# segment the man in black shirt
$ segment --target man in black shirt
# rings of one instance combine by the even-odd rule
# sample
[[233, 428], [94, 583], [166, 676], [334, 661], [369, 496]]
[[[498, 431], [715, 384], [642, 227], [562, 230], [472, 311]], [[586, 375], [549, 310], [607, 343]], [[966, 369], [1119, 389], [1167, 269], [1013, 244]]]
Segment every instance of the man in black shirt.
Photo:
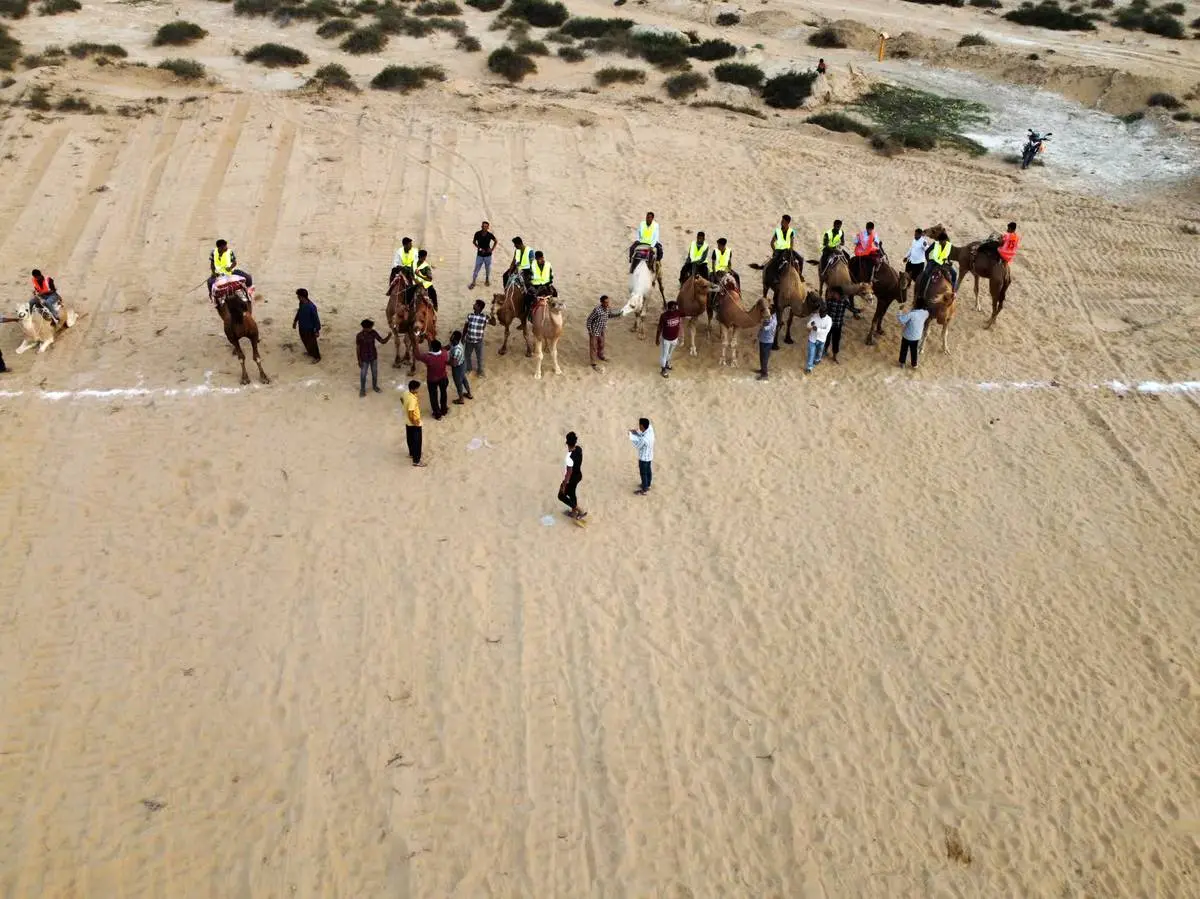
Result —
[[468, 290], [475, 288], [478, 275], [482, 267], [485, 272], [485, 286], [490, 286], [491, 260], [493, 249], [496, 242], [496, 237], [490, 230], [489, 222], [485, 221], [481, 223], [481, 229], [474, 234], [472, 242], [476, 249], [477, 254], [471, 281]]

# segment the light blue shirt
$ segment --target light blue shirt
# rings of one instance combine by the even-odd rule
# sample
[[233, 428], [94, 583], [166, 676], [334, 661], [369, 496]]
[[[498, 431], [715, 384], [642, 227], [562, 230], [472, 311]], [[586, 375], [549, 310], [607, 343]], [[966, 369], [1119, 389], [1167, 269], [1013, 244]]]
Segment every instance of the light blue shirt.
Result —
[[758, 337], [759, 343], [772, 343], [774, 342], [778, 324], [774, 312], [771, 312], [767, 319], [762, 323]]
[[898, 318], [899, 322], [904, 325], [903, 338], [907, 340], [918, 341], [922, 338], [926, 322], [929, 316], [929, 311], [924, 309], [914, 309], [908, 312], [899, 313]]
[[631, 441], [637, 450], [639, 461], [649, 462], [653, 460], [655, 437], [652, 425], [644, 432], [637, 432], [629, 434]]

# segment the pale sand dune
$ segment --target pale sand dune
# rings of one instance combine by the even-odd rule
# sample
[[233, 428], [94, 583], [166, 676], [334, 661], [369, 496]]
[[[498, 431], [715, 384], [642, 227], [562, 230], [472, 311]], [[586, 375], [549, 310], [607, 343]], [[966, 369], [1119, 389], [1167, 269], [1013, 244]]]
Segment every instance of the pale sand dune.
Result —
[[[921, 154], [889, 161], [791, 124], [488, 87], [475, 99], [446, 90], [321, 102], [277, 95], [220, 93], [133, 121], [74, 117], [33, 126], [19, 114], [4, 120], [0, 234], [13, 299], [28, 259], [53, 272], [85, 318], [44, 356], [14, 356], [15, 331], [1, 331], [13, 374], [4, 376], [0, 591], [0, 895], [16, 897], [401, 896], [1198, 896], [1197, 525], [1200, 424], [1194, 396], [1127, 396], [1085, 387], [1111, 380], [1196, 380], [1198, 246], [1177, 229], [1197, 208], [1167, 196], [1122, 206], [1052, 192], [1050, 175]], [[771, 384], [754, 384], [752, 335], [743, 335], [740, 369], [720, 370], [715, 340], [661, 381], [652, 349], [612, 322], [607, 371], [588, 370], [582, 320], [600, 291], [621, 299], [631, 224], [649, 207], [660, 213], [672, 274], [691, 228], [730, 237], [749, 290], [773, 219], [791, 210], [810, 249], [830, 219], [876, 220], [897, 256], [913, 224], [941, 220], [965, 240], [1018, 218], [1025, 238], [1008, 309], [989, 333], [965, 291], [948, 358], [930, 341], [919, 374], [896, 376], [897, 324], [877, 348], [863, 347], [866, 321], [850, 323], [843, 366], [801, 379], [799, 345], [776, 354]], [[506, 243], [518, 230], [550, 256], [569, 306], [562, 375], [536, 384], [521, 352], [490, 362], [474, 404], [426, 427], [429, 469], [405, 465], [397, 393], [357, 399], [352, 336], [364, 314], [382, 320], [381, 282], [397, 238], [406, 232], [433, 249], [447, 327], [469, 309], [470, 232], [487, 216]], [[261, 285], [260, 320], [271, 387], [236, 393], [43, 399], [41, 389], [236, 387], [238, 367], [200, 290], [206, 246], [227, 236]], [[554, 502], [564, 432], [573, 427], [585, 443], [587, 532], [568, 526]], [[632, 497], [637, 467], [624, 431], [646, 414], [660, 436], [654, 495]], [[309, 366], [289, 325], [300, 284], [321, 304], [325, 361]], [[984, 391], [978, 383], [1053, 380], [1062, 388]], [[1069, 247], [1097, 248], [1081, 265], [1061, 264]], [[718, 190], [698, 191], [710, 171], [728, 171]], [[971, 861], [947, 858], [957, 840]]]

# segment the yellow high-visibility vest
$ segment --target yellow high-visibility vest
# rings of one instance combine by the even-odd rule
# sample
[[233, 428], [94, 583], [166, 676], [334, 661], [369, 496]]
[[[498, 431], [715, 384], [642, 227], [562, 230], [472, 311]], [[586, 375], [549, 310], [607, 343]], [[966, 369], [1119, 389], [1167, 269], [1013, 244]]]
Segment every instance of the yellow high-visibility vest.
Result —
[[779, 226], [774, 229], [774, 239], [773, 248], [776, 250], [788, 250], [792, 249], [795, 231], [790, 226], [785, 234]]
[[416, 263], [419, 251], [415, 246], [411, 250], [407, 251], [401, 249], [400, 254], [400, 266], [403, 268], [413, 268]]
[[689, 261], [693, 263], [702, 262], [706, 259], [709, 251], [707, 243], [698, 247], [694, 240], [689, 247]]
[[430, 265], [427, 261], [415, 267], [413, 273], [415, 279], [420, 285], [426, 289], [432, 286], [432, 274]]
[[219, 275], [223, 275], [228, 276], [232, 274], [233, 262], [233, 251], [228, 249], [222, 254], [218, 249], [214, 249], [212, 256], [212, 262], [215, 272]]
[[643, 221], [639, 226], [639, 239], [641, 243], [651, 246], [653, 246], [653, 225]]
[[719, 272], [727, 271], [729, 270], [732, 251], [729, 248], [724, 251], [717, 250], [713, 250], [714, 258], [713, 272]]
[[930, 256], [933, 261], [940, 265], [945, 265], [949, 258], [952, 247], [951, 242], [947, 241], [944, 245], [940, 244], [936, 244], [931, 251]]
[[520, 270], [525, 270], [531, 268], [531, 261], [530, 250], [527, 246], [514, 251], [513, 264]]
[[540, 268], [535, 258], [531, 264], [531, 285], [536, 286], [542, 286], [550, 283], [552, 272], [551, 265], [547, 262]]
[[844, 232], [839, 229], [836, 233], [831, 229], [827, 229], [823, 235], [823, 247], [830, 249], [836, 249], [840, 247], [844, 240]]

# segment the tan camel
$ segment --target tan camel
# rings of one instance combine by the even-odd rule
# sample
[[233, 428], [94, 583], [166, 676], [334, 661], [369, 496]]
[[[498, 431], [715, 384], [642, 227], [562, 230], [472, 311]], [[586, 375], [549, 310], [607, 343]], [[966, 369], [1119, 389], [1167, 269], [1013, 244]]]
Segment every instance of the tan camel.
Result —
[[892, 303], [904, 304], [907, 300], [906, 291], [912, 280], [906, 272], [899, 272], [891, 267], [887, 262], [880, 262], [875, 270], [872, 286], [876, 301], [875, 313], [866, 338], [866, 345], [874, 345], [876, 336], [883, 336], [882, 321]]
[[234, 355], [240, 360], [242, 369], [241, 383], [246, 386], [250, 381], [246, 367], [245, 355], [240, 345], [240, 339], [247, 338], [251, 345], [253, 358], [258, 368], [262, 383], [271, 384], [270, 379], [262, 367], [258, 348], [259, 338], [259, 331], [248, 304], [240, 293], [233, 292], [226, 295], [219, 301], [218, 310], [223, 321], [225, 335], [233, 347]]
[[44, 353], [54, 342], [59, 332], [75, 325], [78, 317], [76, 312], [60, 301], [58, 309], [59, 321], [57, 327], [51, 318], [43, 314], [33, 301], [27, 301], [16, 306], [16, 315], [21, 325], [24, 337], [15, 353], [22, 354], [37, 345], [39, 353]]
[[935, 269], [924, 288], [924, 298], [929, 314], [921, 340], [921, 349], [924, 349], [924, 342], [930, 327], [935, 321], [942, 326], [943, 353], [949, 354], [948, 339], [948, 330], [956, 312], [956, 294], [949, 280], [939, 267]]
[[757, 328], [768, 316], [768, 308], [766, 298], [760, 299], [748, 312], [742, 308], [740, 294], [732, 277], [727, 275], [723, 280], [717, 298], [717, 307], [716, 316], [721, 328], [722, 344], [721, 365], [737, 366], [737, 334], [740, 329]]
[[[778, 324], [782, 327], [784, 312], [788, 314], [787, 324], [784, 342], [790, 344], [794, 343], [791, 334], [792, 324], [797, 315], [804, 318], [817, 311], [820, 306], [821, 298], [815, 291], [810, 290], [795, 265], [789, 265], [782, 272], [775, 290], [775, 300], [774, 305]], [[779, 330], [777, 328], [772, 350], [779, 350]], [[855, 291], [855, 295], [862, 293], [869, 294], [869, 284]]]
[[711, 325], [714, 304], [712, 299], [718, 289], [718, 285], [699, 277], [694, 276], [688, 278], [680, 288], [676, 300], [679, 311], [685, 321], [690, 343], [689, 354], [693, 356], [697, 355], [695, 335], [698, 320], [703, 316], [707, 316], [706, 335], [711, 335]]
[[544, 294], [535, 299], [529, 324], [532, 331], [536, 358], [534, 379], [542, 379], [543, 346], [548, 345], [552, 363], [556, 374], [562, 374], [557, 355], [557, 347], [563, 331], [564, 323], [563, 312], [564, 304], [556, 295]]
[[981, 252], [980, 247], [986, 241], [975, 241], [964, 246], [952, 247], [950, 255], [951, 259], [959, 264], [959, 281], [962, 282], [968, 274], [973, 275], [974, 285], [975, 311], [982, 312], [979, 291], [979, 282], [981, 277], [987, 279], [992, 303], [992, 315], [984, 328], [990, 328], [995, 322], [1004, 304], [1008, 290], [1012, 282], [1010, 267], [998, 254], [995, 250], [990, 248]]
[[[417, 359], [417, 345], [422, 340], [432, 341], [437, 335], [437, 313], [423, 288], [418, 286], [411, 306], [404, 300], [404, 285], [401, 277], [397, 277], [389, 291], [389, 299], [385, 314], [391, 331], [397, 344], [393, 366], [399, 369], [405, 360], [410, 362], [409, 375], [415, 374]], [[402, 359], [399, 345], [402, 341], [404, 345], [404, 355]]]
[[[824, 270], [819, 272], [819, 295], [824, 298], [829, 287], [834, 286], [841, 288], [845, 296], [852, 297], [863, 295], [870, 299], [873, 276], [871, 280], [856, 280], [852, 273], [848, 257], [843, 253], [839, 252], [828, 264]], [[880, 268], [889, 264], [886, 256], [882, 256], [874, 263], [874, 273], [877, 274]]]
[[509, 280], [503, 293], [494, 293], [489, 316], [489, 324], [495, 326], [500, 323], [504, 329], [504, 339], [502, 345], [498, 351], [498, 355], [506, 355], [512, 322], [519, 322], [518, 330], [522, 333], [526, 344], [526, 357], [531, 357], [533, 353], [524, 306], [524, 286], [519, 276], [515, 276]]

